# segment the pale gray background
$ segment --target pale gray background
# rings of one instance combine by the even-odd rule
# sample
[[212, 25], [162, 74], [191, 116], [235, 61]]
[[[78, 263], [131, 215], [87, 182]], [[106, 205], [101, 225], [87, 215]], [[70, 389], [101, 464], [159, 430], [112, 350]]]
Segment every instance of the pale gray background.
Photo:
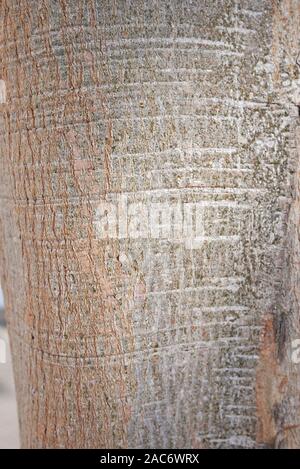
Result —
[[[0, 326], [0, 339], [6, 341], [7, 361], [5, 364], [0, 363], [0, 449], [12, 449], [19, 448], [18, 426], [17, 421], [17, 417], [15, 396], [13, 380], [11, 359], [9, 351], [9, 344], [7, 332], [4, 326]], [[4, 308], [2, 292], [0, 288], [0, 310]], [[1, 319], [2, 321], [3, 316], [1, 310]]]

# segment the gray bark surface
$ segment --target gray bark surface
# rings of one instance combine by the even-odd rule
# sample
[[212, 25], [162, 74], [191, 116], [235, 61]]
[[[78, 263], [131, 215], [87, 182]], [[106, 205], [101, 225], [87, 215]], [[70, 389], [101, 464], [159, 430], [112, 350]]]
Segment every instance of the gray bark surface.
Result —
[[[299, 0], [201, 0], [133, 1], [1, 0], [0, 69], [2, 103], [0, 107], [0, 196], [1, 276], [14, 361], [22, 443], [23, 447], [244, 448], [300, 446], [298, 370], [289, 358], [290, 342], [299, 337], [299, 184], [298, 75], [300, 7]], [[126, 195], [128, 205], [141, 202], [151, 209], [157, 203], [192, 203], [202, 207], [203, 237], [192, 249], [183, 239], [145, 238], [98, 239], [96, 227], [98, 203], [118, 201]]]

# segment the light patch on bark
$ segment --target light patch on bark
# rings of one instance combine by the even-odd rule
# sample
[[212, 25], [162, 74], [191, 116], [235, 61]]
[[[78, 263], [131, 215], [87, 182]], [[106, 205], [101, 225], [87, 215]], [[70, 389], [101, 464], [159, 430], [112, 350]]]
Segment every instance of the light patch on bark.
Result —
[[5, 104], [6, 102], [6, 84], [4, 80], [0, 80], [0, 104]]

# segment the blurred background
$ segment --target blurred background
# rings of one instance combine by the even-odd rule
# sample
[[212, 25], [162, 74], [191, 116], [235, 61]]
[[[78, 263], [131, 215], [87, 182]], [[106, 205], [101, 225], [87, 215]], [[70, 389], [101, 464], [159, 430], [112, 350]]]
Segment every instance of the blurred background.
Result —
[[5, 360], [0, 360], [0, 449], [15, 449], [19, 448], [18, 424], [17, 419], [16, 403], [13, 379], [11, 357], [9, 347], [9, 342], [7, 332], [5, 325], [4, 312], [4, 304], [2, 292], [0, 287], [0, 339], [5, 346]]

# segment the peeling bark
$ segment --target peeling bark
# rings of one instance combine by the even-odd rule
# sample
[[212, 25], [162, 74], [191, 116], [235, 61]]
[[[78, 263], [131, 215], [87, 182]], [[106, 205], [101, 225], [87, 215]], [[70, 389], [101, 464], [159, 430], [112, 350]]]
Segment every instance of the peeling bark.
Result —
[[[299, 446], [299, 372], [290, 355], [292, 340], [300, 338], [299, 311], [299, 99], [300, 5], [298, 0], [203, 0], [133, 1], [2, 0], [0, 43], [0, 189], [1, 283], [4, 288], [7, 319], [12, 347], [22, 442], [22, 447], [80, 447], [249, 448]], [[155, 204], [197, 204], [203, 220], [203, 235], [193, 247], [185, 240], [144, 237], [98, 238], [98, 206], [102, 203], [144, 204], [153, 212]]]

